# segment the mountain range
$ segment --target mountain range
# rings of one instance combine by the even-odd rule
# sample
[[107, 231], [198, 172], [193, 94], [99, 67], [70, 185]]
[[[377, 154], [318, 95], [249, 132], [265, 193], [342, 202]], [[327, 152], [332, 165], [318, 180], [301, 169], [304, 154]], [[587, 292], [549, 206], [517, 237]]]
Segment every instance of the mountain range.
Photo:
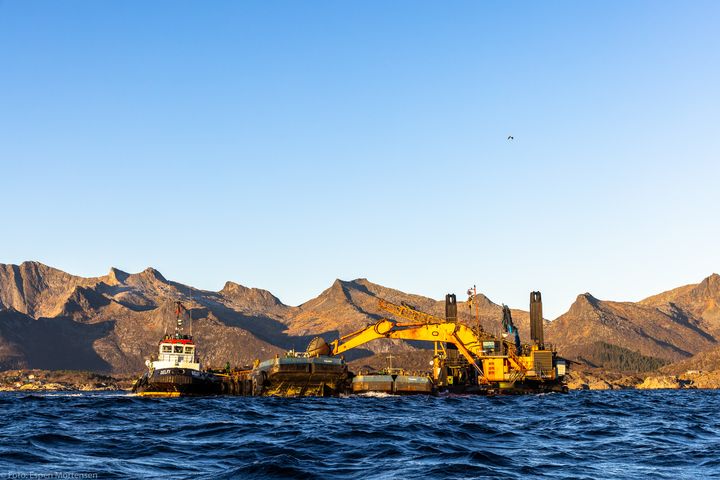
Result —
[[[193, 332], [205, 365], [247, 365], [257, 358], [264, 359], [293, 348], [304, 349], [311, 338], [321, 336], [329, 341], [373, 323], [388, 314], [378, 307], [379, 297], [395, 303], [406, 302], [425, 312], [444, 317], [445, 302], [384, 287], [363, 279], [337, 280], [317, 297], [297, 306], [285, 305], [269, 291], [245, 286], [228, 281], [220, 291], [206, 291], [172, 281], [151, 267], [133, 275], [112, 267], [106, 276], [88, 278], [73, 275], [37, 262], [25, 262], [19, 265], [0, 264], [0, 368], [77, 369], [121, 373], [142, 371], [145, 359], [156, 350], [158, 340], [174, 326], [175, 301], [182, 301], [191, 314]], [[566, 313], [552, 321], [546, 321], [546, 341], [555, 345], [561, 355], [594, 367], [644, 370], [662, 367], [702, 364], [704, 368], [720, 368], [720, 276], [714, 273], [697, 284], [683, 286], [634, 303], [599, 300], [588, 293], [580, 294]], [[477, 322], [474, 316], [476, 305], [484, 329], [499, 332], [503, 307], [479, 293], [472, 311], [467, 303], [458, 301], [459, 321], [472, 325]], [[416, 358], [424, 345], [384, 339], [367, 344], [363, 349], [349, 352], [349, 360], [370, 361], [391, 352]], [[529, 312], [515, 309], [511, 313], [524, 341], [529, 337]]]

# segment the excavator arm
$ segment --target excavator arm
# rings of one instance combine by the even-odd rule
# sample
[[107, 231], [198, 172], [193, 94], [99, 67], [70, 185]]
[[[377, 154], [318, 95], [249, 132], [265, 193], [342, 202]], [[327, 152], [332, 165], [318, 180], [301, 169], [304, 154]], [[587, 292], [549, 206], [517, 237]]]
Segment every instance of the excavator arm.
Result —
[[[333, 341], [330, 345], [331, 355], [338, 355], [372, 341], [383, 338], [448, 343], [453, 344], [468, 362], [480, 375], [481, 381], [485, 379], [484, 373], [477, 361], [483, 357], [482, 344], [483, 338], [478, 338], [474, 331], [467, 326], [454, 322], [434, 323], [430, 324], [404, 323], [398, 323], [384, 318], [374, 324]], [[525, 374], [527, 370], [510, 346], [506, 344], [507, 358], [515, 370]], [[491, 336], [486, 340], [493, 340]]]
[[477, 372], [480, 383], [489, 383], [488, 378], [479, 363], [491, 358], [506, 358], [511, 370], [524, 377], [528, 372], [527, 367], [515, 352], [515, 347], [502, 339], [502, 344], [505, 355], [499, 354], [486, 355], [483, 350], [483, 341], [497, 342], [496, 338], [481, 330], [475, 331], [462, 323], [451, 321], [419, 311], [407, 305], [396, 305], [384, 300], [379, 300], [379, 307], [401, 318], [405, 318], [407, 322], [397, 322], [383, 318], [376, 323], [342, 337], [330, 344], [331, 355], [338, 355], [372, 341], [383, 338], [433, 342], [454, 344], [458, 351]]
[[[405, 304], [397, 305], [383, 299], [378, 299], [378, 306], [382, 309], [397, 316], [411, 321], [417, 324], [434, 325], [445, 325], [444, 330], [448, 331], [453, 330], [452, 339], [436, 340], [453, 343], [475, 368], [479, 368], [475, 362], [469, 359], [474, 358], [472, 354], [478, 357], [482, 356], [482, 340], [495, 341], [494, 337], [479, 329], [475, 332], [465, 325], [449, 321], [440, 317], [420, 311]], [[514, 368], [523, 374], [527, 374], [527, 369], [507, 342], [503, 341], [507, 351], [508, 360]], [[507, 310], [508, 318], [503, 320], [514, 327], [509, 309], [505, 306], [503, 313]], [[411, 338], [415, 340], [424, 340], [417, 338]], [[405, 337], [392, 337], [396, 339]]]
[[[397, 317], [405, 319], [405, 323], [382, 318], [378, 322], [339, 338], [330, 344], [331, 355], [338, 355], [372, 341], [383, 338], [430, 342], [454, 345], [458, 351], [478, 373], [477, 383], [504, 388], [509, 384], [515, 385], [518, 380], [531, 380], [537, 382], [563, 380], [555, 374], [554, 351], [545, 350], [543, 345], [541, 315], [538, 304], [534, 311], [531, 307], [531, 316], [539, 325], [533, 336], [534, 343], [529, 354], [523, 355], [518, 348], [518, 338], [512, 343], [502, 338], [497, 338], [480, 328], [473, 329], [457, 321], [457, 317], [447, 307], [448, 301], [446, 296], [446, 319], [422, 312], [407, 304], [397, 305], [385, 300], [379, 300], [379, 307]], [[441, 380], [446, 373], [443, 364], [450, 370], [458, 365], [446, 365], [443, 357], [436, 357], [433, 364], [433, 375], [436, 381]], [[506, 333], [516, 333], [517, 329], [513, 323], [509, 308], [503, 307], [503, 326]], [[548, 368], [552, 369], [550, 375], [542, 373]], [[540, 294], [533, 291], [533, 302]], [[540, 304], [539, 297], [535, 303]]]
[[383, 318], [375, 324], [350, 334], [331, 343], [331, 355], [338, 355], [346, 351], [377, 339], [384, 338], [451, 343], [457, 346], [459, 351], [476, 370], [483, 377], [483, 371], [477, 363], [473, 350], [481, 349], [481, 344], [470, 329], [463, 325], [452, 322], [436, 323], [397, 323]]
[[383, 319], [374, 324], [352, 333], [332, 342], [330, 346], [331, 350], [331, 355], [338, 355], [376, 339], [387, 338], [387, 334], [396, 327], [396, 323], [387, 319]]

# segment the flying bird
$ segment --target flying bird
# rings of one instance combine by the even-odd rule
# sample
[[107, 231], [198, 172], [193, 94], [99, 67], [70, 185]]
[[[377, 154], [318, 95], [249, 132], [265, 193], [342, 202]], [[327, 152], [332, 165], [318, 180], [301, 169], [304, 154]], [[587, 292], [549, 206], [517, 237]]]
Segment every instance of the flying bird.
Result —
[[514, 137], [510, 135], [507, 137], [507, 139], [508, 141], [513, 140], [514, 140]]

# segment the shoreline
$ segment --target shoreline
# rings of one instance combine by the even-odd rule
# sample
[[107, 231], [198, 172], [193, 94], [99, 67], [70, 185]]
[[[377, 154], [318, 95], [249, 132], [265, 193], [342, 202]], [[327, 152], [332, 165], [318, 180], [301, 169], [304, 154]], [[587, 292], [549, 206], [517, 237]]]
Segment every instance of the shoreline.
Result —
[[[26, 369], [0, 370], [0, 392], [62, 392], [130, 391], [139, 374], [104, 373], [87, 371]], [[720, 371], [689, 371], [682, 374], [667, 374], [660, 372], [650, 372], [643, 374], [632, 374], [591, 369], [579, 369], [568, 373], [568, 386], [571, 391], [594, 390], [685, 390], [694, 389], [711, 390], [720, 389]]]

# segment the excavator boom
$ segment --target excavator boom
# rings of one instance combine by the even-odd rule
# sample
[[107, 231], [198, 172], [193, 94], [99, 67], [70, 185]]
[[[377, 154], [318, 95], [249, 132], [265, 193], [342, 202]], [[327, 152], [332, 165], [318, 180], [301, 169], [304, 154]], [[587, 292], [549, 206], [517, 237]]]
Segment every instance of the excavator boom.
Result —
[[[384, 300], [379, 300], [379, 306], [385, 310], [410, 321], [401, 323], [383, 317], [376, 323], [337, 339], [330, 345], [331, 355], [338, 355], [372, 341], [383, 338], [433, 342], [444, 345], [450, 344], [455, 346], [457, 350], [476, 371], [479, 384], [500, 384], [497, 382], [513, 383], [518, 380], [532, 379], [536, 381], [553, 380], [557, 378], [554, 367], [554, 352], [544, 350], [541, 346], [533, 345], [528, 354], [522, 355], [516, 345], [495, 337], [482, 330], [477, 331], [459, 322], [446, 320], [436, 316], [419, 311], [407, 305], [396, 305]], [[508, 317], [508, 331], [512, 322]], [[438, 356], [436, 347], [436, 360]]]
[[392, 314], [405, 319], [420, 323], [441, 323], [445, 322], [445, 319], [420, 311], [406, 304], [398, 305], [383, 299], [379, 299], [378, 304], [380, 308]]
[[476, 361], [476, 355], [472, 354], [482, 348], [482, 344], [477, 339], [472, 331], [463, 325], [451, 322], [414, 324], [408, 323], [397, 323], [387, 319], [383, 319], [374, 324], [346, 337], [342, 344], [337, 340], [331, 344], [331, 355], [338, 355], [371, 341], [382, 338], [450, 343], [454, 344], [470, 364], [482, 375], [482, 370]]
[[[453, 322], [413, 324], [409, 323], [397, 323], [387, 319], [382, 319], [376, 323], [343, 338], [343, 342], [336, 340], [331, 345], [331, 355], [338, 355], [376, 339], [385, 338], [450, 343], [456, 346], [470, 364], [477, 366], [476, 359], [483, 356], [482, 340], [494, 340], [493, 337], [479, 338], [474, 331], [465, 325]], [[521, 370], [526, 369], [517, 359], [516, 355], [512, 355], [511, 361], [516, 364], [515, 367]]]

